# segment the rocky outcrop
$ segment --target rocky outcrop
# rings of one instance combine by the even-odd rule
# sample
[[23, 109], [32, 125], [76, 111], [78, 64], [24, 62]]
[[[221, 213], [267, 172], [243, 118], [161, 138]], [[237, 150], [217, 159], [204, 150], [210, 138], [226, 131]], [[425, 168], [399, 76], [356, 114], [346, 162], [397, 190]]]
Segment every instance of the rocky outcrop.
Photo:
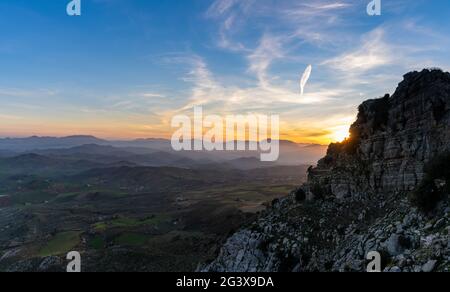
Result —
[[433, 159], [450, 149], [450, 74], [437, 70], [407, 73], [393, 95], [365, 102], [360, 106], [357, 120], [351, 127], [351, 137], [344, 142], [330, 145], [327, 154], [309, 174], [308, 182], [286, 198], [277, 202], [255, 222], [233, 235], [222, 248], [216, 260], [205, 267], [204, 271], [365, 271], [367, 263], [366, 256], [370, 251], [377, 251], [383, 256], [383, 269], [387, 271], [450, 271], [449, 206], [448, 193], [444, 194], [442, 199], [432, 212], [425, 213], [410, 204], [408, 196], [423, 180], [426, 175], [425, 166]]

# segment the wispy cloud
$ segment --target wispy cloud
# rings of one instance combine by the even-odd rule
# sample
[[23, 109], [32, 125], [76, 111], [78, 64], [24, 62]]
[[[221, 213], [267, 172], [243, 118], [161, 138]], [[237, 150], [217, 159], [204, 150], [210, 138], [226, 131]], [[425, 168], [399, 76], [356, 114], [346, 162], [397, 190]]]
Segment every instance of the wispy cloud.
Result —
[[[22, 61], [4, 59], [2, 63], [18, 76], [6, 76], [10, 72], [5, 68], [3, 82], [16, 78], [14, 83], [0, 85], [1, 120], [25, 131], [50, 125], [63, 131], [63, 127], [75, 132], [91, 128], [91, 133], [127, 131], [128, 135], [166, 135], [171, 132], [170, 119], [174, 114], [191, 112], [191, 108], [196, 105], [204, 106], [205, 113], [218, 114], [273, 113], [281, 115], [284, 136], [312, 142], [330, 142], [336, 132], [343, 134], [355, 116], [360, 101], [392, 92], [406, 71], [437, 66], [450, 69], [450, 61], [446, 49], [450, 44], [449, 29], [444, 20], [430, 17], [430, 10], [437, 11], [440, 6], [428, 5], [428, 1], [393, 0], [383, 2], [383, 16], [374, 18], [366, 15], [367, 1], [345, 0], [217, 0], [201, 11], [196, 9], [202, 5], [186, 5], [183, 0], [176, 3], [186, 9], [181, 13], [171, 13], [157, 1], [144, 1], [138, 5], [132, 1], [95, 0], [94, 4], [108, 5], [108, 12], [92, 32], [114, 47], [105, 59], [93, 50], [88, 56], [99, 59], [88, 64], [89, 68], [102, 67], [87, 74], [83, 49], [68, 47], [64, 54], [54, 54], [62, 47], [46, 48], [41, 40], [31, 38], [31, 33], [20, 37], [29, 43], [38, 42], [44, 50], [27, 55], [26, 46], [13, 52], [24, 56]], [[80, 35], [92, 36], [79, 44], [84, 48], [98, 48], [98, 39], [86, 31], [87, 26], [82, 26]], [[310, 63], [314, 69], [302, 95], [300, 81], [301, 75]], [[24, 67], [49, 63], [48, 76], [35, 76], [41, 68], [30, 68], [28, 81]], [[74, 56], [77, 62], [66, 78], [68, 56]], [[5, 51], [5, 44], [14, 44], [13, 39], [6, 39], [0, 43], [0, 54]], [[152, 66], [134, 62], [145, 59], [146, 54], [151, 56]], [[117, 37], [109, 39], [102, 29], [117, 32]], [[59, 40], [59, 36], [48, 34], [48, 45]], [[111, 19], [111, 15], [120, 16], [123, 22]], [[77, 71], [83, 76], [75, 85]], [[61, 90], [52, 89], [56, 83]]]
[[249, 68], [250, 72], [255, 73], [259, 81], [261, 86], [266, 88], [269, 87], [268, 72], [269, 67], [274, 60], [282, 58], [286, 55], [283, 51], [283, 39], [279, 37], [272, 36], [265, 34], [261, 39], [258, 47], [248, 57], [250, 64]]
[[345, 53], [324, 61], [321, 65], [326, 65], [338, 70], [346, 72], [351, 72], [354, 74], [360, 73], [386, 65], [391, 64], [394, 60], [391, 47], [384, 41], [385, 32], [382, 28], [378, 28], [363, 36], [362, 44], [356, 50]]
[[166, 95], [158, 93], [155, 93], [146, 92], [142, 93], [137, 94], [144, 97], [153, 98], [162, 98], [166, 97]]
[[233, 8], [233, 6], [237, 5], [242, 1], [236, 0], [220, 0], [216, 1], [211, 5], [207, 11], [206, 15], [210, 17], [216, 17], [220, 16], [224, 14]]
[[[300, 106], [318, 104], [330, 101], [349, 92], [342, 90], [332, 90], [311, 86], [311, 90], [302, 97], [300, 93], [300, 88], [298, 84], [292, 91], [287, 86], [281, 85], [273, 84], [267, 80], [265, 71], [267, 63], [249, 68], [254, 68], [254, 74], [259, 75], [260, 81], [252, 85], [245, 86], [227, 85], [219, 81], [209, 69], [205, 61], [200, 57], [196, 55], [178, 55], [170, 57], [170, 62], [181, 62], [189, 67], [186, 74], [183, 78], [184, 81], [192, 85], [191, 91], [187, 103], [176, 109], [168, 109], [161, 117], [163, 121], [167, 123], [174, 114], [191, 111], [193, 106], [203, 106], [205, 111], [215, 114], [224, 114], [228, 113], [233, 114], [253, 112], [252, 113], [282, 112], [282, 108], [292, 108], [292, 105]], [[265, 60], [262, 56], [258, 56], [252, 64], [257, 64], [260, 59]], [[260, 54], [264, 55], [273, 53], [266, 53], [262, 48]]]
[[[398, 21], [387, 22], [369, 27], [366, 22], [370, 19], [365, 13], [366, 4], [355, 1], [333, 1], [327, 0], [305, 1], [248, 1], [216, 0], [208, 10], [205, 16], [217, 22], [218, 28], [215, 40], [218, 47], [242, 56], [248, 63], [247, 73], [253, 75], [256, 80], [255, 84], [248, 86], [227, 86], [219, 82], [220, 78], [208, 70], [207, 80], [215, 80], [209, 91], [202, 90], [202, 98], [193, 98], [189, 105], [193, 105], [196, 101], [221, 100], [222, 109], [237, 109], [234, 104], [249, 110], [278, 111], [293, 125], [299, 123], [321, 128], [326, 132], [343, 133], [353, 120], [358, 103], [365, 99], [386, 93], [400, 80], [402, 74], [421, 65], [417, 60], [418, 50], [424, 50], [423, 44], [408, 46], [411, 42], [394, 34], [402, 34]], [[300, 98], [297, 78], [308, 64], [313, 64], [316, 68], [304, 97]], [[285, 79], [288, 71], [280, 72], [280, 66], [291, 67], [297, 63], [298, 71]], [[250, 41], [241, 33], [250, 31], [254, 35], [256, 30], [261, 34], [257, 41]], [[322, 115], [342, 110], [342, 115], [327, 122]], [[424, 28], [411, 27], [421, 33], [425, 32]], [[433, 63], [422, 58], [422, 65]], [[221, 98], [207, 98], [210, 93]], [[198, 92], [203, 86], [194, 85]], [[203, 61], [203, 68], [207, 68], [206, 61]], [[272, 25], [263, 25], [268, 21]], [[346, 110], [340, 107], [342, 102]], [[308, 115], [315, 116], [309, 120]]]

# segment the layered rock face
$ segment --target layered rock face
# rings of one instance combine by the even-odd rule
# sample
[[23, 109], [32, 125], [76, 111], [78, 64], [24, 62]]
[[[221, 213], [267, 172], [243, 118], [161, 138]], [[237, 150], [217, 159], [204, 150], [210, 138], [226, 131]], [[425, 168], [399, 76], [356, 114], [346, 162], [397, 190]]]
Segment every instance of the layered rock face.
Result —
[[331, 145], [327, 156], [319, 162], [318, 167], [311, 172], [310, 184], [318, 183], [329, 187], [332, 194], [339, 198], [359, 196], [364, 197], [370, 194], [412, 191], [423, 178], [424, 165], [432, 158], [450, 148], [450, 74], [437, 71], [430, 71], [426, 70], [422, 72], [415, 72], [407, 74], [392, 97], [386, 96], [380, 99], [366, 101], [360, 106], [357, 120], [351, 127], [351, 137], [350, 145], [340, 144]]
[[277, 202], [255, 222], [232, 236], [223, 247], [217, 259], [203, 269], [207, 271], [366, 271], [366, 255], [372, 251], [378, 251], [383, 257], [383, 268], [387, 271], [446, 271], [450, 270], [449, 207], [448, 194], [444, 197], [432, 213], [425, 214], [412, 206], [406, 197], [419, 185], [425, 176], [425, 165], [431, 160], [450, 149], [450, 74], [437, 70], [407, 73], [393, 95], [365, 102], [360, 106], [357, 120], [351, 127], [351, 138], [342, 143], [330, 145], [326, 157], [320, 160], [317, 167], [310, 170], [308, 182], [297, 190], [289, 197]]

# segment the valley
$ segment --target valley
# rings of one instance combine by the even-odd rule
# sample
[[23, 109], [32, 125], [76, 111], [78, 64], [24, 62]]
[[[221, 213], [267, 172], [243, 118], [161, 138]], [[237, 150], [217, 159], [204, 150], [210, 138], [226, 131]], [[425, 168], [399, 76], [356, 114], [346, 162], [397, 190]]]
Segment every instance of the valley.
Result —
[[251, 158], [242, 157], [224, 162], [192, 163], [190, 168], [183, 166], [183, 159], [166, 161], [167, 165], [151, 166], [152, 162], [163, 164], [161, 152], [155, 155], [149, 150], [138, 149], [142, 158], [131, 162], [128, 158], [137, 156], [128, 149], [110, 146], [86, 145], [71, 148], [43, 149], [0, 158], [0, 271], [65, 271], [65, 255], [72, 250], [81, 252], [83, 271], [195, 271], [198, 265], [213, 259], [226, 238], [272, 204], [273, 200], [287, 195], [299, 184], [306, 181], [307, 164], [297, 166], [264, 164]]

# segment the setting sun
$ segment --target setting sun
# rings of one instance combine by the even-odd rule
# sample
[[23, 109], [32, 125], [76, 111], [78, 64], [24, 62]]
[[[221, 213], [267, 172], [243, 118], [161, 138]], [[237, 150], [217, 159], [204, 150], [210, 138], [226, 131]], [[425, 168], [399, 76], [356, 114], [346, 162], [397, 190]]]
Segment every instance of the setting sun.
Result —
[[342, 126], [335, 128], [335, 130], [333, 132], [331, 137], [334, 142], [341, 142], [348, 138], [349, 136], [349, 127], [347, 126]]

